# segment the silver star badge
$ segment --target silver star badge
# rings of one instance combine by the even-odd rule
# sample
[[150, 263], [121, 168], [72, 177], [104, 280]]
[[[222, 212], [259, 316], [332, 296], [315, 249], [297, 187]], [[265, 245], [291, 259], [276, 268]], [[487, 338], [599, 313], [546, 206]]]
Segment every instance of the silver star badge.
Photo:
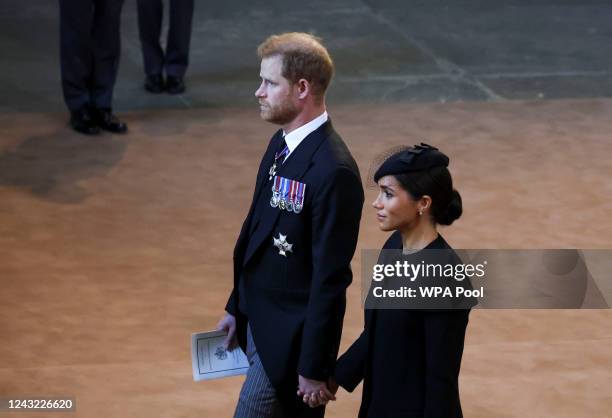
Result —
[[286, 240], [286, 235], [284, 235], [279, 232], [279, 237], [277, 238], [273, 237], [274, 245], [276, 247], [279, 249], [279, 254], [286, 257], [287, 256], [287, 252], [292, 252], [292, 246], [293, 244], [288, 243]]

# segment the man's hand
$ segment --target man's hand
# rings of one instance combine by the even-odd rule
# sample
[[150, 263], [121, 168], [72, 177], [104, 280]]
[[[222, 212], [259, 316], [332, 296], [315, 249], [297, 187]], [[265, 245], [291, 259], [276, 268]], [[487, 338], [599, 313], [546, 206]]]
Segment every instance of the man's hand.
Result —
[[330, 400], [335, 401], [336, 399], [333, 393], [328, 388], [326, 382], [309, 379], [299, 375], [298, 380], [299, 384], [298, 388], [297, 395], [301, 397], [304, 403], [306, 403], [312, 408], [327, 404]]
[[335, 395], [337, 392], [339, 387], [338, 383], [335, 380], [333, 376], [330, 376], [328, 380], [328, 382], [327, 386], [330, 392]]
[[227, 350], [231, 351], [238, 346], [238, 343], [236, 333], [236, 321], [234, 316], [228, 313], [226, 313], [223, 318], [219, 321], [217, 325], [217, 329], [227, 331], [228, 334], [223, 344]]

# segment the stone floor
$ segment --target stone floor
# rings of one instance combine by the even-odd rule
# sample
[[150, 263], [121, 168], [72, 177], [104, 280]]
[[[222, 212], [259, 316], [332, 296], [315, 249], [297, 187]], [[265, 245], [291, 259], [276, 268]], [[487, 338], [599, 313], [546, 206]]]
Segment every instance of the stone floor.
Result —
[[[242, 381], [239, 377], [213, 382], [193, 383], [190, 372], [189, 347], [190, 333], [213, 328], [221, 313], [231, 284], [231, 252], [241, 222], [247, 210], [257, 163], [273, 127], [259, 120], [255, 109], [226, 108], [222, 109], [152, 110], [125, 113], [131, 129], [130, 135], [85, 138], [66, 129], [63, 114], [17, 113], [0, 116], [0, 242], [2, 291], [0, 295], [0, 393], [24, 396], [50, 394], [76, 396], [78, 417], [230, 417]], [[373, 156], [394, 145], [426, 139], [450, 154], [456, 186], [464, 198], [465, 216], [442, 233], [457, 248], [612, 248], [612, 226], [608, 220], [612, 205], [609, 132], [612, 128], [612, 99], [527, 102], [431, 104], [339, 105], [330, 109], [335, 125], [349, 144], [365, 176]], [[612, 401], [607, 388], [612, 381], [611, 310], [478, 310], [471, 317], [461, 377], [461, 391], [466, 417], [607, 417]], [[355, 283], [351, 286], [342, 349], [358, 335], [362, 323], [359, 252], [354, 260]], [[375, 189], [368, 188], [359, 242], [359, 249], [378, 249], [386, 237], [377, 228], [370, 205]], [[343, 393], [329, 411], [329, 417], [355, 417], [360, 395]]]
[[[59, 83], [57, 2], [34, 0], [18, 3], [0, 0], [0, 232], [0, 396], [69, 396], [77, 399], [77, 413], [52, 414], [56, 417], [231, 417], [243, 377], [195, 383], [191, 377], [190, 334], [215, 327], [231, 285], [231, 252], [252, 192], [256, 167], [274, 127], [259, 120], [252, 95], [259, 81], [255, 46], [272, 31], [309, 30], [323, 37], [336, 61], [338, 74], [330, 93], [329, 114], [358, 161], [364, 179], [375, 156], [393, 146], [424, 141], [435, 144], [451, 156], [450, 168], [464, 202], [464, 217], [441, 233], [457, 248], [612, 248], [612, 162], [612, 103], [611, 2], [570, 0], [453, 1], [350, 0], [299, 2], [293, 0], [197, 2], [188, 92], [179, 96], [149, 96], [142, 91], [142, 68], [133, 0], [126, 1], [123, 17], [123, 53], [114, 106], [131, 127], [128, 135], [87, 138], [69, 131]], [[548, 417], [608, 417], [612, 406], [611, 310], [474, 310], [471, 316], [460, 382], [464, 416], [471, 418]], [[360, 276], [361, 254], [356, 252], [341, 351], [351, 343], [361, 329]], [[370, 206], [375, 190], [368, 187], [358, 249], [378, 249], [387, 237], [378, 230]], [[352, 394], [341, 391], [327, 417], [356, 417], [361, 389]], [[0, 417], [41, 417], [41, 413], [0, 413]], [[604, 271], [598, 279], [611, 282]]]

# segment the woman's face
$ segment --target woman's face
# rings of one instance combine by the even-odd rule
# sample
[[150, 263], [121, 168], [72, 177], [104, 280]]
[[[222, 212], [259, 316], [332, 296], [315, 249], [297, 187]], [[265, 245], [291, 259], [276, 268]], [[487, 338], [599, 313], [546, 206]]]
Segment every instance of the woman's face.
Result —
[[379, 224], [379, 228], [383, 231], [391, 231], [399, 229], [404, 229], [413, 225], [419, 216], [418, 211], [418, 202], [414, 200], [410, 194], [405, 190], [393, 175], [388, 175], [379, 179], [378, 183], [379, 189], [379, 193], [376, 199], [373, 203], [373, 207], [377, 210], [376, 215]]

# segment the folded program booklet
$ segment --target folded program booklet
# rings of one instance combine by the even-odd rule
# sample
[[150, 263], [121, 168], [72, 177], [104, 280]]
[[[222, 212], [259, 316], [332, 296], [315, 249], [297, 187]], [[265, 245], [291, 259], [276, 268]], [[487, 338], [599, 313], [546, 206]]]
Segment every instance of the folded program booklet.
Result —
[[208, 380], [231, 376], [246, 374], [249, 364], [246, 356], [239, 346], [231, 351], [225, 349], [223, 343], [224, 340], [227, 335], [226, 331], [218, 330], [216, 331], [202, 332], [192, 334], [191, 342], [193, 381]]

